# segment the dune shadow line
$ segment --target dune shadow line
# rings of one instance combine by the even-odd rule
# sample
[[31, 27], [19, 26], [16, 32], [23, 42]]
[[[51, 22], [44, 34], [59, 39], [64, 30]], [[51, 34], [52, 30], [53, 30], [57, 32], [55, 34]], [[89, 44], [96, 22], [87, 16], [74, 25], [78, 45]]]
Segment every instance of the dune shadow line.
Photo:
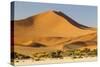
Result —
[[67, 20], [73, 25], [81, 29], [85, 29], [90, 28], [90, 27], [77, 23], [76, 21], [71, 18], [60, 11], [58, 12], [59, 11], [54, 11], [55, 13], [61, 16]]

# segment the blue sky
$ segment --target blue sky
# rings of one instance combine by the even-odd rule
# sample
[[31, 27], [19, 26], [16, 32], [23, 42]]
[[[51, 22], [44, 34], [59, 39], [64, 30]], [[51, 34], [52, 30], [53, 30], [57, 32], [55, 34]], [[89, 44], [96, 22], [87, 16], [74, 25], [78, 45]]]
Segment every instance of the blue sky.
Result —
[[54, 4], [46, 3], [42, 4], [44, 3], [40, 3], [26, 2], [21, 2], [17, 1], [19, 2], [15, 2], [15, 9], [14, 7], [15, 10], [14, 15], [14, 19], [17, 20], [23, 19], [36, 14], [46, 11], [51, 10], [57, 10], [61, 11], [78, 22], [78, 23], [89, 26], [96, 27], [97, 25], [97, 7], [95, 6], [78, 5], [64, 4]]

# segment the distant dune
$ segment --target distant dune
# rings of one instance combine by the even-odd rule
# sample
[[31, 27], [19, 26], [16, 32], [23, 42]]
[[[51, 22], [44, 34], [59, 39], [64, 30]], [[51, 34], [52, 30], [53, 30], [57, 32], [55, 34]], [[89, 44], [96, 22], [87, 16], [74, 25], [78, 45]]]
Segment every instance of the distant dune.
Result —
[[91, 49], [96, 48], [97, 44], [97, 29], [95, 28], [90, 27], [80, 24], [74, 20], [70, 18], [70, 17], [59, 11], [55, 11], [51, 10], [53, 11], [47, 11], [30, 17], [20, 20], [15, 20], [14, 23], [14, 46], [15, 50], [13, 51], [27, 55], [32, 55], [30, 54], [36, 51], [47, 51], [51, 50], [50, 51], [58, 49], [62, 50], [73, 49], [81, 49], [87, 47]]

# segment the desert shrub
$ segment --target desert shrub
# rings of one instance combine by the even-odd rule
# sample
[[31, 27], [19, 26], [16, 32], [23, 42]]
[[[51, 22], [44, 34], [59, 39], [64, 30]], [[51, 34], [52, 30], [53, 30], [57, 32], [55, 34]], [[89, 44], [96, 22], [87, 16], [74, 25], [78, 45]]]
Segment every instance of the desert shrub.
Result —
[[88, 54], [88, 56], [94, 57], [97, 56], [97, 49], [95, 49], [91, 50]]
[[30, 56], [26, 56], [18, 53], [16, 52], [12, 52], [11, 55], [11, 59], [27, 59], [32, 58]]
[[85, 57], [90, 57], [92, 54], [93, 53], [92, 50], [91, 50], [88, 48], [83, 48], [85, 49], [81, 50], [82, 55]]
[[80, 51], [83, 53], [87, 53], [91, 51], [89, 48], [84, 48], [84, 49]]
[[63, 52], [59, 50], [55, 51], [50, 53], [50, 54], [52, 58], [63, 58]]
[[81, 51], [78, 49], [72, 49], [74, 50], [69, 50], [65, 51], [65, 56], [75, 58], [80, 58], [78, 57], [82, 58], [81, 55]]
[[34, 53], [33, 55], [33, 59], [36, 61], [42, 60], [49, 57], [49, 54], [46, 52], [40, 52], [38, 53]]
[[71, 56], [75, 53], [74, 52], [73, 50], [68, 50], [64, 52], [65, 54], [65, 56]]
[[20, 61], [15, 61], [18, 62]]
[[75, 59], [76, 58], [91, 57], [93, 57], [97, 56], [97, 49], [90, 50], [89, 48], [84, 48], [83, 50], [79, 49], [75, 49], [71, 50], [73, 49], [64, 51], [64, 56], [67, 57], [71, 57]]

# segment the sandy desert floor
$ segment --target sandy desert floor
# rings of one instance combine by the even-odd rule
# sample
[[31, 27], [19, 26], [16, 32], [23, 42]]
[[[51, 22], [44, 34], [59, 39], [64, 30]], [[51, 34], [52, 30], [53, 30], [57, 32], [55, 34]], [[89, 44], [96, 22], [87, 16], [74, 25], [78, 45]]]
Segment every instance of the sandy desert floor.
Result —
[[83, 58], [79, 59], [81, 58], [75, 59], [69, 57], [65, 57], [62, 59], [53, 59], [47, 58], [49, 59], [39, 61], [35, 61], [31, 59], [19, 60], [14, 60], [15, 64], [14, 63], [15, 66], [24, 65], [29, 65], [36, 64], [34, 65], [41, 64], [52, 64], [57, 63], [55, 64], [59, 63], [63, 63], [76, 62], [88, 62], [97, 61], [97, 57], [91, 57]]

